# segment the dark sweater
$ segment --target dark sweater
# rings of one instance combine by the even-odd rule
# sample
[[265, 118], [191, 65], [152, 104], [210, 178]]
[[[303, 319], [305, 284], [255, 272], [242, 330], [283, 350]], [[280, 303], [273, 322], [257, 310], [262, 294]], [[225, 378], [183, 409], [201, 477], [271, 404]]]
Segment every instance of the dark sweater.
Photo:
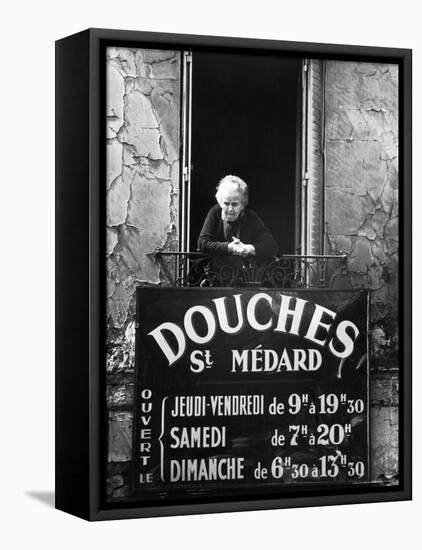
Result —
[[[278, 246], [271, 233], [259, 217], [253, 210], [246, 208], [239, 219], [233, 224], [234, 228], [234, 232], [243, 244], [252, 244], [255, 249], [257, 257], [266, 258], [274, 256], [278, 250]], [[228, 243], [226, 240], [224, 230], [224, 224], [222, 217], [221, 207], [217, 204], [209, 210], [200, 234], [198, 240], [198, 246], [199, 250], [209, 253], [222, 254], [228, 254]]]

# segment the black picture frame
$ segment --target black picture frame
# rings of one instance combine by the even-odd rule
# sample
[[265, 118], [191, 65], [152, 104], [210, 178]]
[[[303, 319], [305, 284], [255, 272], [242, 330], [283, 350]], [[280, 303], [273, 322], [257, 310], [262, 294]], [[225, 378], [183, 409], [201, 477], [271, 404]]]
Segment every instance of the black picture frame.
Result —
[[[412, 498], [411, 397], [411, 193], [412, 129], [412, 51], [407, 49], [309, 43], [97, 29], [89, 29], [56, 42], [56, 508], [88, 520], [101, 520], [296, 507], [407, 500]], [[399, 355], [400, 368], [399, 401], [399, 455], [400, 479], [398, 485], [381, 487], [368, 485], [339, 489], [322, 489], [317, 493], [298, 490], [296, 496], [227, 499], [220, 501], [140, 506], [136, 503], [107, 504], [104, 498], [106, 422], [104, 362], [105, 352], [105, 192], [103, 184], [105, 171], [104, 123], [105, 93], [105, 47], [112, 45], [226, 52], [240, 51], [275, 55], [280, 54], [320, 59], [382, 62], [399, 64], [399, 182], [400, 194], [399, 217], [400, 254], [399, 277]]]

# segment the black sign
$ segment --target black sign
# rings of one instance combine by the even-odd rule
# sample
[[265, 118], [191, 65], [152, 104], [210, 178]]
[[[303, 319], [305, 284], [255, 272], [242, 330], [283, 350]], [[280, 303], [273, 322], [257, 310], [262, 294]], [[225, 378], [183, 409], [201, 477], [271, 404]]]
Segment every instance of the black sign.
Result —
[[368, 480], [368, 291], [355, 291], [189, 288], [139, 288], [137, 299], [136, 377], [133, 452], [133, 486], [140, 498], [150, 499], [199, 495], [236, 495], [290, 490], [296, 486], [318, 487], [335, 484], [353, 484]]

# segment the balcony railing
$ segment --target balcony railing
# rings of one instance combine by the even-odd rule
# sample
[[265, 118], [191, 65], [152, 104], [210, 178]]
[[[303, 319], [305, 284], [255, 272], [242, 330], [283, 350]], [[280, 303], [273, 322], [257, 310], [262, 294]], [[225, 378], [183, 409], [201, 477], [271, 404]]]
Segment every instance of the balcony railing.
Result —
[[210, 255], [199, 252], [170, 252], [157, 249], [148, 255], [152, 260], [160, 264], [162, 283], [167, 286], [188, 287], [262, 287], [285, 288], [330, 288], [333, 278], [345, 269], [346, 255], [282, 255], [266, 260], [261, 260], [249, 257]]

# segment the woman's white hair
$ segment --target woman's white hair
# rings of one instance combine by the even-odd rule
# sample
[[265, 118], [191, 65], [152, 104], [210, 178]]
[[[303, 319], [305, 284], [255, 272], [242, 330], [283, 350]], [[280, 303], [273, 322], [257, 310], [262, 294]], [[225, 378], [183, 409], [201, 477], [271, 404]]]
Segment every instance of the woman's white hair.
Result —
[[217, 188], [217, 192], [215, 196], [219, 204], [221, 204], [222, 196], [224, 192], [229, 188], [236, 187], [242, 197], [242, 203], [245, 207], [248, 203], [248, 187], [246, 183], [240, 177], [233, 175], [227, 175], [218, 182]]

